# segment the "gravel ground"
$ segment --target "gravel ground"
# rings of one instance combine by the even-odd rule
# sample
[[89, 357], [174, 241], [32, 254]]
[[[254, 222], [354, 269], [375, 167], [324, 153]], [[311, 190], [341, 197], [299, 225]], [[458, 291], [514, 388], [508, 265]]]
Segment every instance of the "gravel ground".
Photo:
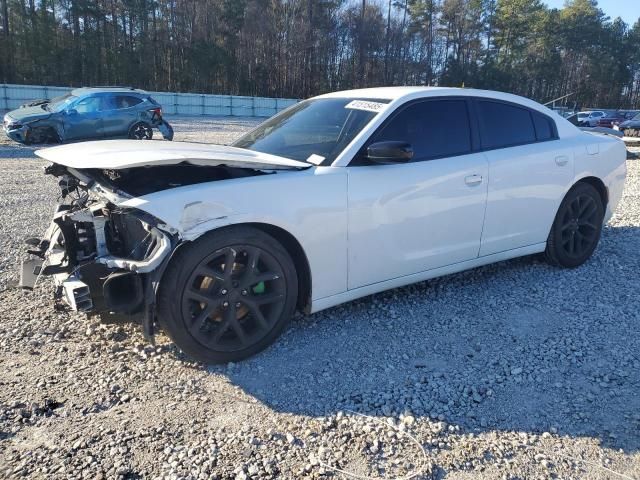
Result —
[[[33, 149], [4, 142], [0, 145], [0, 462], [0, 478], [181, 479], [343, 478], [558, 479], [640, 478], [640, 296], [640, 160], [630, 159], [625, 195], [592, 260], [576, 270], [558, 270], [531, 258], [513, 260], [379, 294], [306, 317], [297, 317], [277, 344], [246, 362], [208, 368], [188, 360], [161, 334], [155, 347], [145, 343], [136, 324], [107, 324], [53, 308], [51, 285], [46, 282], [29, 294], [13, 288], [22, 239], [45, 231], [56, 197], [56, 182], [41, 175], [42, 162], [34, 157]], [[174, 119], [177, 140], [225, 142], [257, 122], [251, 119]]]

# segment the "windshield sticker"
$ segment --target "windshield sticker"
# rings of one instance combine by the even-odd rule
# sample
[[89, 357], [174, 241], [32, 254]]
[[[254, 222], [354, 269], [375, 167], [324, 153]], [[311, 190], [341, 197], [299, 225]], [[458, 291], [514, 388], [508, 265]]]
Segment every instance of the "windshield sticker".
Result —
[[360, 100], [353, 100], [344, 107], [350, 109], [362, 110], [366, 111], [375, 112], [379, 112], [385, 108], [386, 104], [382, 103]]
[[310, 163], [317, 166], [321, 164], [325, 159], [325, 157], [315, 154], [311, 154], [306, 160], [306, 162]]

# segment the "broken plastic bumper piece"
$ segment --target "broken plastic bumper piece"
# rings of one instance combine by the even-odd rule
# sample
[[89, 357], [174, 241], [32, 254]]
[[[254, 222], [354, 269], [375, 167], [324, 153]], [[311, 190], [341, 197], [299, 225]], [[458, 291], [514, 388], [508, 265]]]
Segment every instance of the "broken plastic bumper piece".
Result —
[[85, 312], [91, 311], [93, 307], [93, 303], [90, 291], [89, 286], [74, 276], [70, 276], [68, 279], [62, 282], [62, 289], [64, 297], [64, 301], [68, 304], [71, 309], [76, 311]]
[[39, 275], [52, 276], [56, 287], [56, 298], [67, 304], [71, 309], [92, 314], [106, 312], [130, 314], [143, 312], [147, 303], [152, 303], [155, 294], [152, 283], [156, 278], [156, 274], [169, 257], [173, 247], [171, 238], [156, 226], [152, 218], [139, 218], [131, 211], [123, 218], [109, 209], [106, 204], [95, 203], [89, 207], [74, 210], [68, 206], [59, 208], [43, 240], [33, 238], [26, 240], [33, 259], [23, 262], [21, 273], [21, 287], [33, 289]]
[[24, 260], [21, 265], [20, 274], [19, 286], [24, 289], [33, 289], [42, 268], [43, 260], [38, 258], [33, 258], [35, 259]]

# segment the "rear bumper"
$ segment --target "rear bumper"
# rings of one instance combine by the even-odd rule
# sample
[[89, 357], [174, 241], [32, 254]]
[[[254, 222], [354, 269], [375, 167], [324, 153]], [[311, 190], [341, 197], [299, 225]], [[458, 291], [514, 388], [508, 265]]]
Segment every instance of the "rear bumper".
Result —
[[604, 222], [607, 223], [612, 217], [615, 211], [622, 199], [627, 173], [626, 148], [622, 142], [620, 142], [621, 146], [620, 156], [625, 159], [607, 176], [606, 183], [608, 194], [608, 200]]

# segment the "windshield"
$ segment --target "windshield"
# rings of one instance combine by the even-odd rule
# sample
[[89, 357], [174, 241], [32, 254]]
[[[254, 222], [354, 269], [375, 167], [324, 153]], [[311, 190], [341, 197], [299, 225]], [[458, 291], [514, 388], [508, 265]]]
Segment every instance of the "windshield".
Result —
[[62, 96], [56, 97], [51, 100], [46, 106], [49, 111], [55, 112], [59, 112], [65, 109], [76, 97], [70, 93], [69, 93]]
[[233, 146], [275, 155], [306, 162], [312, 155], [323, 157], [311, 162], [317, 164], [330, 164], [351, 141], [385, 106], [388, 100], [374, 100], [347, 98], [321, 98], [301, 102], [268, 120], [236, 141]]

